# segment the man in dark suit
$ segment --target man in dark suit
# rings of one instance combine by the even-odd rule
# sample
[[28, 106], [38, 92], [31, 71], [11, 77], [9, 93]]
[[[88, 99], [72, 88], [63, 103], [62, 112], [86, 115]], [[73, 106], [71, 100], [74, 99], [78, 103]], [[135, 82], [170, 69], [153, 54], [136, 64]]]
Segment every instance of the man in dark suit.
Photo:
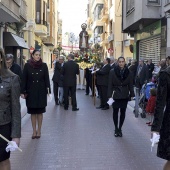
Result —
[[104, 66], [101, 69], [96, 71], [97, 79], [97, 83], [99, 87], [100, 94], [100, 98], [101, 102], [100, 106], [96, 108], [99, 109], [105, 110], [109, 109], [109, 105], [107, 103], [108, 98], [107, 97], [108, 83], [109, 73], [111, 68], [110, 65], [110, 58], [105, 58], [103, 64], [104, 62]]
[[67, 110], [68, 110], [69, 101], [68, 96], [69, 98], [69, 93], [71, 94], [72, 106], [72, 111], [78, 111], [79, 109], [78, 107], [77, 109], [76, 92], [76, 75], [80, 74], [79, 73], [79, 66], [76, 62], [72, 61], [74, 60], [74, 56], [73, 54], [69, 54], [68, 57], [68, 62], [66, 62], [63, 66], [62, 72], [63, 76], [64, 95], [64, 109]]
[[145, 63], [144, 65], [144, 60], [143, 59], [139, 59], [139, 63], [136, 74], [136, 83], [135, 84], [138, 89], [139, 87], [139, 91], [140, 91], [144, 83], [149, 81], [149, 71], [147, 66], [146, 65]]
[[149, 71], [149, 79], [152, 79], [152, 74], [154, 70], [154, 66], [155, 67], [153, 63], [152, 64], [152, 59], [149, 59], [148, 62], [147, 66]]
[[11, 54], [6, 54], [6, 59], [7, 67], [14, 73], [20, 77], [21, 80], [22, 76], [22, 71], [20, 65], [18, 65], [18, 64], [14, 62], [14, 56]]
[[110, 65], [111, 69], [113, 69], [117, 66], [116, 65], [114, 57], [110, 57]]
[[56, 105], [59, 105], [58, 92], [59, 85], [61, 76], [61, 69], [64, 61], [64, 57], [62, 56], [60, 56], [59, 61], [56, 61], [54, 70], [54, 74], [52, 78], [53, 82], [53, 87], [54, 97]]

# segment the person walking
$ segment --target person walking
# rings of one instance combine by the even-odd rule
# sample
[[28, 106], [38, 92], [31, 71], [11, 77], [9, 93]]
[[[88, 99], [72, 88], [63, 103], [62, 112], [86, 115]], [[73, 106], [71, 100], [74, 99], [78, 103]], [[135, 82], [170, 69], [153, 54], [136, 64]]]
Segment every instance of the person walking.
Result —
[[[62, 56], [60, 56], [58, 61], [56, 61], [54, 70], [54, 74], [52, 78], [53, 84], [53, 90], [55, 102], [56, 105], [59, 105], [59, 98], [58, 93], [59, 95], [58, 91], [59, 93], [59, 86], [61, 87], [61, 69], [63, 65], [64, 61], [64, 57]], [[61, 88], [60, 89], [60, 94], [61, 92]]]
[[96, 71], [97, 78], [97, 85], [99, 86], [100, 96], [100, 106], [95, 108], [105, 110], [107, 110], [109, 109], [109, 105], [107, 103], [107, 99], [108, 83], [109, 73], [111, 68], [110, 65], [110, 60], [111, 59], [108, 58], [104, 59], [103, 64], [104, 62], [104, 66], [99, 70], [95, 71], [94, 74]]
[[68, 110], [69, 102], [69, 93], [71, 94], [72, 106], [72, 111], [78, 111], [79, 109], [78, 107], [77, 109], [76, 92], [76, 75], [80, 74], [79, 73], [79, 65], [75, 62], [74, 61], [74, 56], [73, 54], [69, 54], [68, 57], [68, 61], [65, 63], [64, 63], [62, 71], [63, 77], [64, 96], [64, 109], [67, 110]]
[[11, 54], [6, 54], [6, 61], [8, 69], [9, 69], [14, 73], [20, 77], [20, 80], [22, 76], [22, 72], [21, 68], [18, 64], [14, 62], [14, 56]]
[[135, 86], [140, 89], [138, 90], [140, 91], [144, 83], [148, 82], [149, 80], [149, 72], [148, 68], [144, 62], [144, 61], [141, 57], [139, 60], [139, 64], [137, 69], [136, 76]]
[[[122, 127], [125, 119], [125, 115], [127, 106], [127, 104], [130, 96], [132, 99], [135, 95], [134, 96], [133, 83], [133, 79], [132, 74], [129, 70], [125, 63], [125, 58], [123, 57], [119, 57], [118, 60], [118, 66], [114, 69], [111, 70], [109, 75], [108, 92], [108, 99], [113, 98], [114, 101], [113, 106], [113, 120], [115, 127], [115, 131], [114, 136], [117, 137], [122, 137]], [[118, 123], [118, 115], [120, 109], [120, 113], [119, 126]]]
[[163, 159], [167, 160], [167, 161], [164, 167], [164, 170], [170, 170], [170, 128], [169, 124], [170, 120], [170, 57], [167, 58], [167, 63], [169, 66], [164, 70], [160, 71], [159, 82], [157, 92], [157, 96], [156, 105], [153, 123], [151, 129], [151, 134], [156, 133], [156, 134], [160, 134], [160, 139], [158, 145], [157, 152], [157, 156]]
[[[18, 146], [19, 146], [21, 134], [21, 123], [20, 102], [20, 80], [18, 76], [10, 71], [7, 67], [4, 53], [2, 48], [0, 48], [0, 99], [0, 134], [2, 135], [10, 141], [15, 141]], [[6, 152], [7, 142], [0, 138], [0, 169], [3, 170], [9, 170], [11, 169], [10, 162], [9, 157], [10, 159], [10, 152]]]
[[[47, 100], [47, 94], [51, 93], [48, 69], [46, 63], [43, 63], [40, 55], [40, 51], [38, 50], [34, 50], [31, 56], [29, 63], [26, 63], [24, 67], [22, 81], [21, 93], [21, 97], [26, 100], [27, 112], [32, 115], [31, 116], [32, 127], [33, 129], [32, 139], [39, 138], [41, 137], [41, 130], [43, 118], [43, 114], [42, 113], [46, 112]], [[37, 126], [37, 122], [38, 124], [38, 129]]]
[[133, 79], [133, 85], [135, 85], [135, 79], [138, 65], [136, 59], [134, 59], [131, 61], [131, 65], [128, 67], [130, 72], [132, 73]]

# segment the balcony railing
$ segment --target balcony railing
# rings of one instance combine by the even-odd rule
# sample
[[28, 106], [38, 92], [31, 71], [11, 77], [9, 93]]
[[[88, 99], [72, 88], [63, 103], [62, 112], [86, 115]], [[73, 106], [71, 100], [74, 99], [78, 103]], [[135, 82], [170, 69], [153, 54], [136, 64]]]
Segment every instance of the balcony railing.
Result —
[[47, 26], [47, 21], [41, 20], [36, 19], [35, 22], [37, 24], [38, 24], [42, 25]]
[[25, 0], [21, 0], [20, 14], [26, 21], [27, 19], [27, 5]]

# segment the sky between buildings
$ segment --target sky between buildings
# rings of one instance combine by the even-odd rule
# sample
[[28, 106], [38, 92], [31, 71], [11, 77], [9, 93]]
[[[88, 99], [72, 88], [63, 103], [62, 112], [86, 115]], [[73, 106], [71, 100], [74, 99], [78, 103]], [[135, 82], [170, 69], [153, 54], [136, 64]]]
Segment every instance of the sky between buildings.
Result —
[[87, 18], [87, 4], [88, 0], [59, 0], [59, 7], [60, 17], [63, 21], [63, 35], [67, 32], [73, 32], [77, 38], [81, 30], [81, 24], [85, 22], [86, 22]]

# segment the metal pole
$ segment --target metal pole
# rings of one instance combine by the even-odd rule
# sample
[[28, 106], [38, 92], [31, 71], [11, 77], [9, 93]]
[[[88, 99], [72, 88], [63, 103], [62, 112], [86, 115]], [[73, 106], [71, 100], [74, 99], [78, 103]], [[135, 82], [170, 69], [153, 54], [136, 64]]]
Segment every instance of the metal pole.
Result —
[[135, 113], [134, 111], [135, 114], [136, 119], [137, 118], [139, 114], [139, 88], [136, 88], [136, 92], [135, 103]]

